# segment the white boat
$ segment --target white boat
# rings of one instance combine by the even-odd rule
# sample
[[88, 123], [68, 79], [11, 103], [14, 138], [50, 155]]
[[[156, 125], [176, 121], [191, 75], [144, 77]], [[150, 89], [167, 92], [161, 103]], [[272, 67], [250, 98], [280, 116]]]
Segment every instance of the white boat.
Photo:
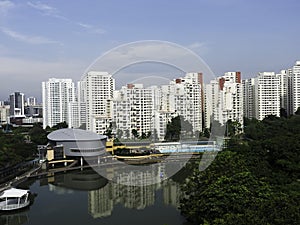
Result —
[[20, 209], [26, 207], [30, 204], [29, 195], [29, 190], [18, 189], [14, 188], [9, 188], [11, 189], [5, 190], [3, 191], [0, 196], [0, 210], [5, 211], [15, 210]]

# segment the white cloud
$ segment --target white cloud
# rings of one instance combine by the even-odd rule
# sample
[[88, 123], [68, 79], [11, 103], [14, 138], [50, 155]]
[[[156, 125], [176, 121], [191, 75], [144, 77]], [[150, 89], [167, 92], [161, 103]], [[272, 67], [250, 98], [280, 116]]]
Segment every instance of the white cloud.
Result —
[[[24, 76], [29, 76], [29, 78], [34, 78], [34, 76], [39, 77], [39, 76], [43, 77], [58, 76], [71, 76], [78, 75], [78, 81], [80, 77], [80, 71], [82, 71], [86, 65], [81, 61], [75, 59], [54, 61], [48, 62], [50, 61], [43, 61], [32, 59], [26, 59], [15, 57], [10, 57], [0, 56], [1, 65], [0, 70], [0, 76], [7, 74], [11, 75], [15, 74], [17, 78]], [[32, 68], [29, 70], [24, 70], [24, 68]]]
[[47, 4], [46, 4], [39, 2], [27, 2], [27, 5], [41, 12], [43, 15], [52, 17], [67, 21], [68, 22], [78, 26], [87, 30], [88, 32], [96, 34], [103, 34], [107, 32], [103, 29], [90, 24], [78, 22], [75, 22], [64, 16], [60, 14], [58, 9]]
[[209, 52], [209, 46], [207, 42], [195, 42], [193, 43], [192, 43], [186, 46], [189, 49], [193, 51], [202, 56]]
[[89, 32], [99, 34], [103, 34], [107, 32], [103, 29], [93, 26], [94, 25], [79, 22], [76, 24], [83, 28], [88, 30]]
[[4, 1], [0, 1], [0, 8], [5, 8], [5, 9], [14, 7], [15, 4], [11, 1], [5, 0]]
[[59, 14], [59, 10], [58, 12], [57, 8], [51, 6], [40, 2], [27, 2], [27, 5], [39, 11], [44, 15], [53, 17], [69, 21], [67, 18]]
[[15, 7], [15, 3], [14, 3], [11, 1], [6, 0], [4, 1], [0, 1], [0, 13], [2, 16], [7, 14], [8, 10], [9, 10]]
[[0, 29], [3, 33], [12, 38], [18, 41], [21, 41], [30, 44], [58, 44], [62, 45], [61, 43], [47, 38], [45, 37], [39, 36], [35, 36], [22, 34], [18, 32], [12, 30], [4, 27], [0, 27]]
[[189, 49], [174, 43], [167, 42], [163, 41], [153, 40], [148, 40], [144, 41], [134, 42], [119, 46], [107, 52], [94, 61], [88, 68], [87, 71], [92, 70], [108, 71], [113, 74], [117, 73], [121, 70], [128, 66], [133, 65], [145, 63], [157, 63], [161, 64], [168, 65], [179, 70], [187, 72], [203, 72], [205, 75], [205, 81], [210, 79], [212, 76], [214, 79], [214, 74], [205, 62], [201, 58], [201, 57], [194, 52]]
[[49, 62], [32, 59], [28, 59], [13, 57], [4, 57], [0, 56], [0, 60], [1, 64], [0, 71], [1, 86], [0, 91], [0, 100], [6, 99], [9, 94], [14, 91], [19, 91], [23, 92], [27, 95], [31, 95], [40, 98], [41, 96], [41, 82], [47, 80], [51, 77], [62, 78], [71, 78], [75, 81], [79, 80], [86, 65], [85, 63], [76, 59], [61, 60], [53, 61]]
[[205, 45], [205, 43], [201, 42], [195, 42], [187, 46], [189, 48], [193, 50], [196, 49], [203, 48]]
[[54, 13], [58, 12], [57, 11], [57, 9], [48, 5], [44, 4], [40, 2], [33, 3], [31, 2], [27, 2], [28, 5], [34, 8], [49, 14]]
[[81, 22], [77, 23], [78, 25], [84, 28], [89, 29], [93, 28], [93, 26], [88, 24], [80, 23]]

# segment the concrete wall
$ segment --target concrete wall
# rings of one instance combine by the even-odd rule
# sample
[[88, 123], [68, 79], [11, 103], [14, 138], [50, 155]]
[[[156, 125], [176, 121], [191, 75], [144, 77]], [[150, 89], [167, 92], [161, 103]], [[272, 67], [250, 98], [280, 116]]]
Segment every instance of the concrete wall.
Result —
[[64, 147], [64, 151], [66, 156], [84, 156], [82, 157], [98, 156], [104, 154], [106, 151], [106, 139], [102, 139], [104, 140], [86, 141], [68, 141], [56, 142], [56, 145], [63, 145]]

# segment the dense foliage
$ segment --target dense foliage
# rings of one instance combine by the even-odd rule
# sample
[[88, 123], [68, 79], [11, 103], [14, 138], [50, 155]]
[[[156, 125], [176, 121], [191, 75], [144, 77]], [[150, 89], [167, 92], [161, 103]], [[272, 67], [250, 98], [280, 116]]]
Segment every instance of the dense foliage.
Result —
[[25, 135], [16, 131], [15, 131], [11, 133], [4, 133], [0, 130], [0, 168], [2, 168], [17, 164], [25, 160], [33, 158], [35, 153], [36, 153], [36, 146], [32, 143], [28, 142], [28, 141]]
[[183, 186], [184, 195], [181, 200], [181, 212], [190, 221], [196, 224], [299, 224], [300, 218], [300, 157], [299, 153], [300, 149], [300, 115], [295, 115], [289, 118], [270, 116], [262, 121], [252, 120], [245, 120], [244, 135], [232, 135], [227, 149], [219, 153], [214, 161], [205, 171], [201, 172], [196, 167]]
[[189, 137], [192, 133], [192, 130], [193, 128], [191, 124], [186, 120], [185, 120], [183, 116], [177, 116], [173, 118], [172, 118], [170, 122], [168, 122], [166, 129], [165, 140], [168, 141], [179, 141], [181, 137], [182, 136], [189, 135]]
[[42, 128], [40, 124], [35, 124], [32, 128], [24, 127], [19, 127], [15, 128], [11, 127], [10, 132], [2, 132], [0, 129], [0, 168], [12, 166], [27, 160], [34, 159], [37, 155], [37, 145], [42, 145], [47, 144], [47, 136], [48, 132]]
[[48, 132], [41, 127], [41, 125], [37, 124], [35, 124], [29, 131], [28, 133], [32, 142], [37, 145], [46, 145], [48, 141], [47, 136]]

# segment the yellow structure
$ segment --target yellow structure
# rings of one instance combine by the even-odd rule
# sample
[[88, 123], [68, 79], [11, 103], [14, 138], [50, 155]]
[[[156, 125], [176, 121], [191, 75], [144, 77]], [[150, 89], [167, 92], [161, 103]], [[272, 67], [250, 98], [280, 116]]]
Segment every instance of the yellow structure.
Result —
[[47, 152], [47, 156], [46, 157], [48, 161], [50, 161], [54, 159], [54, 150], [52, 149], [48, 149]]
[[117, 149], [121, 149], [125, 148], [133, 150], [135, 149], [136, 150], [143, 148], [151, 149], [151, 148], [150, 144], [146, 145], [131, 145], [130, 142], [128, 143], [125, 142], [125, 144], [116, 146], [114, 146], [114, 139], [108, 139], [106, 143], [106, 151], [112, 153], [113, 155], [113, 152]]
[[113, 152], [113, 146], [114, 148], [113, 143], [113, 139], [108, 139], [106, 143], [106, 151], [109, 152]]

